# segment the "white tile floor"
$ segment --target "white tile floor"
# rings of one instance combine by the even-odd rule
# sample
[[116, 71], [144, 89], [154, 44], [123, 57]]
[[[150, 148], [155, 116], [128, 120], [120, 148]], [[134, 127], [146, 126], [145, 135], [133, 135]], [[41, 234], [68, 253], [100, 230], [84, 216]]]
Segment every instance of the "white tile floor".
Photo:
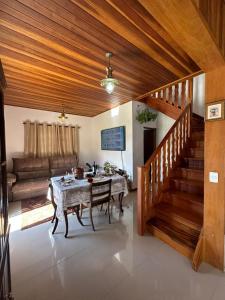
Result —
[[[105, 216], [96, 212], [94, 220], [97, 231], [93, 232], [91, 227], [81, 227], [73, 215], [69, 215], [70, 238], [65, 239], [63, 235], [63, 223], [60, 223], [56, 234], [51, 236], [52, 225], [47, 223], [22, 231], [18, 230], [19, 218], [13, 225], [10, 241], [13, 289], [15, 300], [41, 300], [48, 299], [60, 300], [64, 299], [89, 300], [140, 300], [144, 299], [155, 300], [225, 300], [225, 275], [205, 264], [202, 265], [200, 270], [197, 274], [192, 270], [190, 261], [157, 239], [150, 236], [139, 237], [136, 233], [136, 227], [134, 223], [132, 202], [137, 194], [131, 193], [129, 197], [129, 208], [125, 208], [124, 217], [119, 217], [118, 211], [113, 210], [113, 224], [109, 225]], [[19, 202], [11, 207], [11, 212], [19, 208]], [[86, 213], [84, 222], [89, 223]]]

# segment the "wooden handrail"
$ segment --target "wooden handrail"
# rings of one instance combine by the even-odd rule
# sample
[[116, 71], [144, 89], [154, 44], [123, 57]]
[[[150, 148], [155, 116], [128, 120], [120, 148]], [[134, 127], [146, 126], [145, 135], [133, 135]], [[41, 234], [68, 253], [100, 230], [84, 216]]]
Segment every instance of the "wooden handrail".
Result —
[[186, 113], [191, 106], [191, 104], [188, 104], [184, 111], [182, 112], [180, 116], [175, 122], [168, 132], [167, 133], [163, 139], [157, 147], [151, 156], [146, 162], [144, 166], [147, 167], [148, 167], [151, 162], [159, 152], [162, 147], [165, 143], [165, 142], [171, 134], [174, 129], [174, 127], [175, 129], [180, 120]]
[[150, 91], [142, 95], [141, 95], [134, 99], [134, 100], [139, 101], [149, 96], [154, 93], [161, 91], [164, 89], [171, 87], [187, 80], [195, 77], [199, 75], [204, 73], [204, 72], [200, 70], [201, 71], [197, 71], [180, 79], [174, 81], [165, 85]]

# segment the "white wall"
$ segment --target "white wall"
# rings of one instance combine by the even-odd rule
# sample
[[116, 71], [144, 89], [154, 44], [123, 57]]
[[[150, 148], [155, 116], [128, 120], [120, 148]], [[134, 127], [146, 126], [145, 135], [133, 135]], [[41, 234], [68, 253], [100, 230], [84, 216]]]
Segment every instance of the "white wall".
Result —
[[172, 126], [174, 124], [175, 120], [160, 112], [158, 112], [157, 122], [156, 137], [156, 142], [157, 146], [158, 146], [169, 130]]
[[193, 79], [193, 112], [203, 117], [204, 117], [205, 111], [205, 74], [201, 74]]
[[[23, 122], [27, 120], [52, 123], [53, 122], [58, 122], [57, 118], [59, 113], [44, 111], [33, 109], [23, 108], [5, 105], [5, 109], [6, 141], [7, 156], [8, 168], [10, 170], [12, 166], [12, 157], [16, 157], [23, 156], [24, 146], [24, 127]], [[92, 127], [92, 123], [93, 119], [89, 117], [78, 116], [74, 115], [68, 115], [68, 119], [67, 123], [73, 125], [77, 124], [81, 127], [79, 132], [80, 138], [80, 162], [83, 163], [93, 160], [91, 148], [91, 136], [90, 132]]]
[[[138, 107], [141, 110], [147, 107], [146, 105], [140, 102], [134, 101], [133, 102], [132, 108], [133, 110], [133, 160], [133, 182], [132, 187], [135, 188], [137, 187], [137, 168], [138, 166], [142, 166], [144, 163], [144, 127], [155, 128], [157, 124], [157, 120], [141, 124], [136, 120], [137, 111]], [[155, 113], [157, 111], [151, 110]]]
[[[133, 178], [133, 147], [132, 114], [132, 101], [127, 103], [119, 106], [115, 108], [101, 114], [93, 118], [92, 137], [92, 150], [94, 154], [96, 163], [100, 165], [103, 165], [105, 161], [109, 161], [111, 163], [116, 165], [120, 168], [124, 168], [128, 173], [131, 179]], [[102, 129], [105, 129], [113, 127], [117, 127], [118, 126], [126, 126], [126, 151], [122, 151], [122, 154], [124, 165], [122, 164], [121, 153], [120, 151], [115, 151], [101, 150], [101, 137], [100, 133]]]

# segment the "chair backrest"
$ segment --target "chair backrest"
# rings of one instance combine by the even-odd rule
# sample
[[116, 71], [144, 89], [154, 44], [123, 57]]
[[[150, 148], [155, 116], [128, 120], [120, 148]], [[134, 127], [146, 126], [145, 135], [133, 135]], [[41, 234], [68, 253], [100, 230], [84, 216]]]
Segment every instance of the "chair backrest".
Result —
[[100, 202], [98, 201], [105, 202], [110, 201], [111, 197], [111, 189], [112, 179], [108, 180], [94, 183], [91, 184], [91, 203], [94, 204], [94, 202]]

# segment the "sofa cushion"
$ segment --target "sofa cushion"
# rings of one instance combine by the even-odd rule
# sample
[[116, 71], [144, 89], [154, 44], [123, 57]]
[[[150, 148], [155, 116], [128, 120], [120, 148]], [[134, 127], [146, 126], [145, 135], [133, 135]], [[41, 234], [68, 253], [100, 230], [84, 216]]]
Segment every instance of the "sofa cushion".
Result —
[[13, 158], [13, 169], [14, 173], [19, 172], [40, 171], [43, 170], [49, 170], [49, 159], [47, 158]]
[[67, 172], [71, 172], [71, 169], [69, 168], [59, 168], [57, 169], [51, 169], [51, 177], [57, 176], [66, 175]]
[[77, 166], [78, 161], [77, 160], [77, 156], [75, 155], [71, 155], [73, 156], [57, 157], [53, 157], [49, 159], [50, 161], [50, 169], [70, 169]]
[[46, 178], [50, 177], [50, 172], [47, 170], [41, 170], [39, 171], [31, 171], [21, 172], [17, 172], [15, 173], [17, 180], [17, 181], [31, 179], [42, 178]]
[[48, 179], [44, 178], [40, 178], [40, 179], [33, 180], [21, 181], [17, 183], [13, 186], [12, 191], [14, 193], [27, 193], [32, 192], [34, 193], [40, 190], [42, 190], [46, 191], [46, 196], [47, 194], [47, 192], [49, 183]]

